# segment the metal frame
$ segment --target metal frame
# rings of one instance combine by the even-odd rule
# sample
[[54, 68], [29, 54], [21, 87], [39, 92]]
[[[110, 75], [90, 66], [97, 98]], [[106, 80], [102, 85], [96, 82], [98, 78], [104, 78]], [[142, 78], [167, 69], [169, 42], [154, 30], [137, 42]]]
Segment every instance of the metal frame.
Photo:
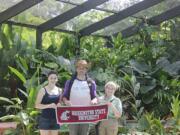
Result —
[[[106, 12], [110, 13], [117, 14], [118, 12], [114, 10], [110, 10], [97, 7], [93, 8], [93, 9]], [[55, 0], [57, 1], [68, 4], [76, 6], [79, 6], [81, 4], [77, 4], [77, 3], [64, 0]]]
[[36, 47], [39, 49], [43, 48], [42, 47], [42, 31], [38, 29], [36, 29]]
[[[28, 27], [26, 28], [36, 29], [34, 30], [38, 29], [38, 26], [29, 24], [20, 23], [12, 21], [5, 21], [4, 24], [14, 25], [22, 27]], [[60, 29], [53, 28], [49, 30], [53, 31], [60, 32], [71, 34], [76, 34], [76, 32], [75, 31], [71, 31]]]
[[124, 19], [140, 11], [150, 7], [159, 3], [163, 1], [161, 0], [145, 0], [143, 1], [138, 3], [123, 10], [118, 13], [108, 17], [102, 20], [87, 27], [81, 30], [80, 29], [80, 33], [82, 36], [89, 35], [94, 32], [99, 30], [108, 26]]
[[[180, 16], [180, 6], [178, 6], [173, 8], [169, 10], [166, 10], [168, 11], [162, 13], [159, 15], [152, 17], [148, 19], [147, 20], [146, 22], [150, 25], [157, 25], [165, 21], [173, 18], [177, 16]], [[137, 33], [141, 27], [145, 22], [142, 22], [137, 25], [132, 26], [125, 29], [120, 32], [116, 33], [112, 36], [116, 36], [119, 34], [117, 33], [121, 33], [123, 38], [126, 38], [131, 36]]]
[[154, 25], [160, 24], [162, 22], [173, 18], [177, 16], [179, 16], [180, 18], [180, 5], [178, 6], [177, 6], [167, 11], [162, 13], [162, 14], [152, 17], [149, 21], [149, 24]]
[[12, 17], [17, 15], [18, 14], [31, 7], [39, 3], [40, 2], [44, 1], [42, 0], [24, 0], [15, 5], [11, 7], [4, 11], [5, 12], [0, 13], [0, 23], [2, 23]]
[[58, 16], [38, 26], [41, 30], [43, 32], [48, 30], [61, 24], [62, 24], [67, 21], [87, 11], [88, 11], [93, 8], [109, 0], [87, 0], [89, 1], [85, 2], [82, 4], [73, 8], [62, 14], [61, 14]]
[[[145, 0], [134, 5], [119, 12], [114, 11], [96, 7], [97, 6], [109, 0], [88, 0], [88, 1], [81, 4], [70, 2], [63, 0], [57, 0], [57, 1], [77, 6], [52, 19], [38, 26], [10, 21], [6, 21], [16, 15], [17, 15], [27, 9], [43, 1], [44, 0], [23, 0], [15, 5], [0, 13], [0, 26], [3, 23], [11, 25], [14, 25], [36, 29], [37, 47], [37, 48], [41, 48], [42, 36], [43, 32], [50, 30], [59, 32], [63, 32], [77, 35], [77, 32], [73, 31], [64, 30], [56, 28], [53, 28], [85, 12], [91, 10], [89, 9], [94, 9], [111, 13], [113, 13], [114, 14], [110, 16], [81, 30], [80, 31], [78, 35], [80, 34], [79, 39], [79, 43], [80, 41], [80, 37], [88, 35], [98, 30], [99, 30], [130, 16], [140, 11], [162, 2], [164, 0]], [[147, 20], [148, 24], [155, 25], [159, 24], [162, 22], [180, 15], [180, 6], [178, 6], [165, 12], [161, 14], [151, 18]], [[143, 22], [139, 24], [128, 28], [121, 31], [123, 38], [128, 37], [137, 33], [139, 29], [144, 23], [145, 22]], [[109, 38], [108, 36], [94, 35], [91, 36], [96, 36], [100, 37]], [[116, 37], [117, 33], [113, 35]]]
[[[3, 23], [5, 24], [17, 26], [24, 27], [37, 30], [38, 28], [38, 26], [29, 24], [20, 23], [12, 21], [7, 21]], [[52, 31], [65, 33], [70, 34], [77, 35], [77, 32], [73, 31], [63, 30], [64, 29], [51, 28], [53, 29], [49, 29]], [[90, 35], [92, 36], [104, 38], [110, 38], [108, 36], [96, 35]]]
[[37, 26], [29, 24], [20, 23], [12, 21], [5, 21], [4, 24], [14, 25], [24, 27], [35, 29], [37, 29]]

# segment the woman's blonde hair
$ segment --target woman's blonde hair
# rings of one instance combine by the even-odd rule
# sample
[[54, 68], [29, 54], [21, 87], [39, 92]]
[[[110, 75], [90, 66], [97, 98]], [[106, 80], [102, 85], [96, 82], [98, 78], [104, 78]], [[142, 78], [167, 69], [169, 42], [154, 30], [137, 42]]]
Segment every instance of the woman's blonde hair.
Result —
[[112, 81], [110, 81], [105, 84], [105, 88], [109, 85], [113, 85], [115, 88], [115, 90], [118, 90], [120, 87], [118, 84]]

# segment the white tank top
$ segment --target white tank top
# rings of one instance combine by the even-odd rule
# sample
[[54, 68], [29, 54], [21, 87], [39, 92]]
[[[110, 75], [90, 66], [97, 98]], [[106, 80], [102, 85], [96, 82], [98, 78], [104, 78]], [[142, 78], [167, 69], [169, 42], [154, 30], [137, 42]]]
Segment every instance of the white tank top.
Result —
[[75, 79], [71, 88], [70, 99], [71, 102], [73, 106], [89, 106], [90, 104], [91, 99], [89, 86], [88, 85], [87, 81], [83, 81]]

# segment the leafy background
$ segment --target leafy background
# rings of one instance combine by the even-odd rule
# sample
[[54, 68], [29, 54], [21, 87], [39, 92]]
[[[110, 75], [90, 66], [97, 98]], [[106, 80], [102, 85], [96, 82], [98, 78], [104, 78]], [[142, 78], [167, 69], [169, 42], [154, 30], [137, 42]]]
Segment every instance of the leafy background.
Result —
[[[0, 110], [1, 121], [18, 121], [18, 126], [17, 131], [12, 134], [16, 134], [22, 133], [25, 135], [38, 134], [37, 127], [37, 116], [39, 112], [38, 110], [34, 109], [34, 103], [38, 90], [47, 83], [46, 81], [46, 76], [49, 70], [54, 69], [58, 71], [58, 76], [59, 80], [58, 85], [63, 88], [66, 80], [70, 78], [74, 71], [74, 61], [78, 58], [86, 59], [91, 62], [91, 67], [89, 74], [96, 80], [97, 86], [97, 94], [103, 95], [104, 85], [107, 81], [112, 80], [119, 84], [120, 88], [116, 94], [123, 102], [123, 113], [124, 120], [134, 120], [139, 121], [140, 128], [136, 130], [162, 134], [170, 132], [179, 133], [180, 110], [179, 105], [180, 81], [179, 77], [180, 73], [180, 53], [179, 55], [180, 46], [179, 45], [180, 41], [179, 37], [180, 33], [179, 25], [180, 21], [178, 17], [156, 26], [150, 26], [146, 24], [142, 27], [136, 35], [126, 39], [122, 39], [120, 34], [116, 37], [112, 37], [110, 41], [97, 37], [82, 37], [80, 43], [80, 56], [76, 55], [78, 50], [77, 37], [76, 35], [70, 35], [54, 32], [47, 32], [43, 34], [43, 48], [40, 50], [36, 48], [35, 30], [15, 26], [5, 25], [1, 25], [0, 40], [0, 105], [1, 103]], [[169, 127], [174, 126], [174, 128], [167, 128], [167, 122]], [[161, 119], [165, 121], [163, 125]], [[13, 132], [8, 131], [11, 135]]]

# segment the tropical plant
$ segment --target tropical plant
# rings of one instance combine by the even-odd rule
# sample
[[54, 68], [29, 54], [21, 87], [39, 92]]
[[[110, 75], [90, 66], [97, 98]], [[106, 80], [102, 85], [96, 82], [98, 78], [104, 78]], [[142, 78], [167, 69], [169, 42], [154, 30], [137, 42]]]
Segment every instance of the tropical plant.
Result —
[[171, 113], [169, 117], [168, 117], [163, 121], [165, 129], [166, 129], [166, 132], [170, 134], [170, 133], [172, 134], [176, 133], [179, 134], [180, 132], [180, 105], [179, 94], [177, 97], [173, 97], [173, 99], [171, 105]]
[[[27, 30], [27, 29], [14, 27], [10, 25], [2, 25], [0, 33], [0, 46], [1, 44], [0, 53], [0, 58], [1, 56], [0, 63], [0, 77], [1, 85], [0, 83], [1, 96], [3, 95], [7, 97], [9, 96], [13, 97], [15, 92], [15, 90], [19, 84], [19, 82], [16, 78], [15, 76], [11, 76], [9, 73], [8, 66], [16, 67], [16, 57], [20, 55], [22, 58], [27, 57], [27, 61], [28, 60], [28, 56], [31, 56], [33, 52], [34, 43], [33, 40], [30, 40], [33, 32]], [[2, 94], [7, 90], [9, 90], [9, 94]], [[8, 87], [6, 86], [11, 85]]]
[[161, 120], [159, 118], [155, 118], [153, 114], [148, 113], [144, 115], [143, 115], [139, 121], [139, 125], [138, 128], [140, 131], [144, 131], [151, 134], [156, 135], [164, 135], [165, 133], [165, 131], [163, 125], [161, 124]]
[[5, 109], [6, 111], [6, 115], [0, 118], [0, 121], [10, 121], [17, 122], [18, 126], [16, 130], [8, 130], [7, 129], [6, 134], [17, 135], [21, 134], [22, 135], [29, 135], [34, 134], [34, 135], [38, 134], [36, 127], [36, 119], [39, 112], [36, 110], [32, 108], [24, 108], [23, 106], [23, 102], [25, 101], [18, 99], [20, 98], [13, 98], [9, 99], [4, 97], [0, 97], [0, 102], [1, 100], [2, 105]]

